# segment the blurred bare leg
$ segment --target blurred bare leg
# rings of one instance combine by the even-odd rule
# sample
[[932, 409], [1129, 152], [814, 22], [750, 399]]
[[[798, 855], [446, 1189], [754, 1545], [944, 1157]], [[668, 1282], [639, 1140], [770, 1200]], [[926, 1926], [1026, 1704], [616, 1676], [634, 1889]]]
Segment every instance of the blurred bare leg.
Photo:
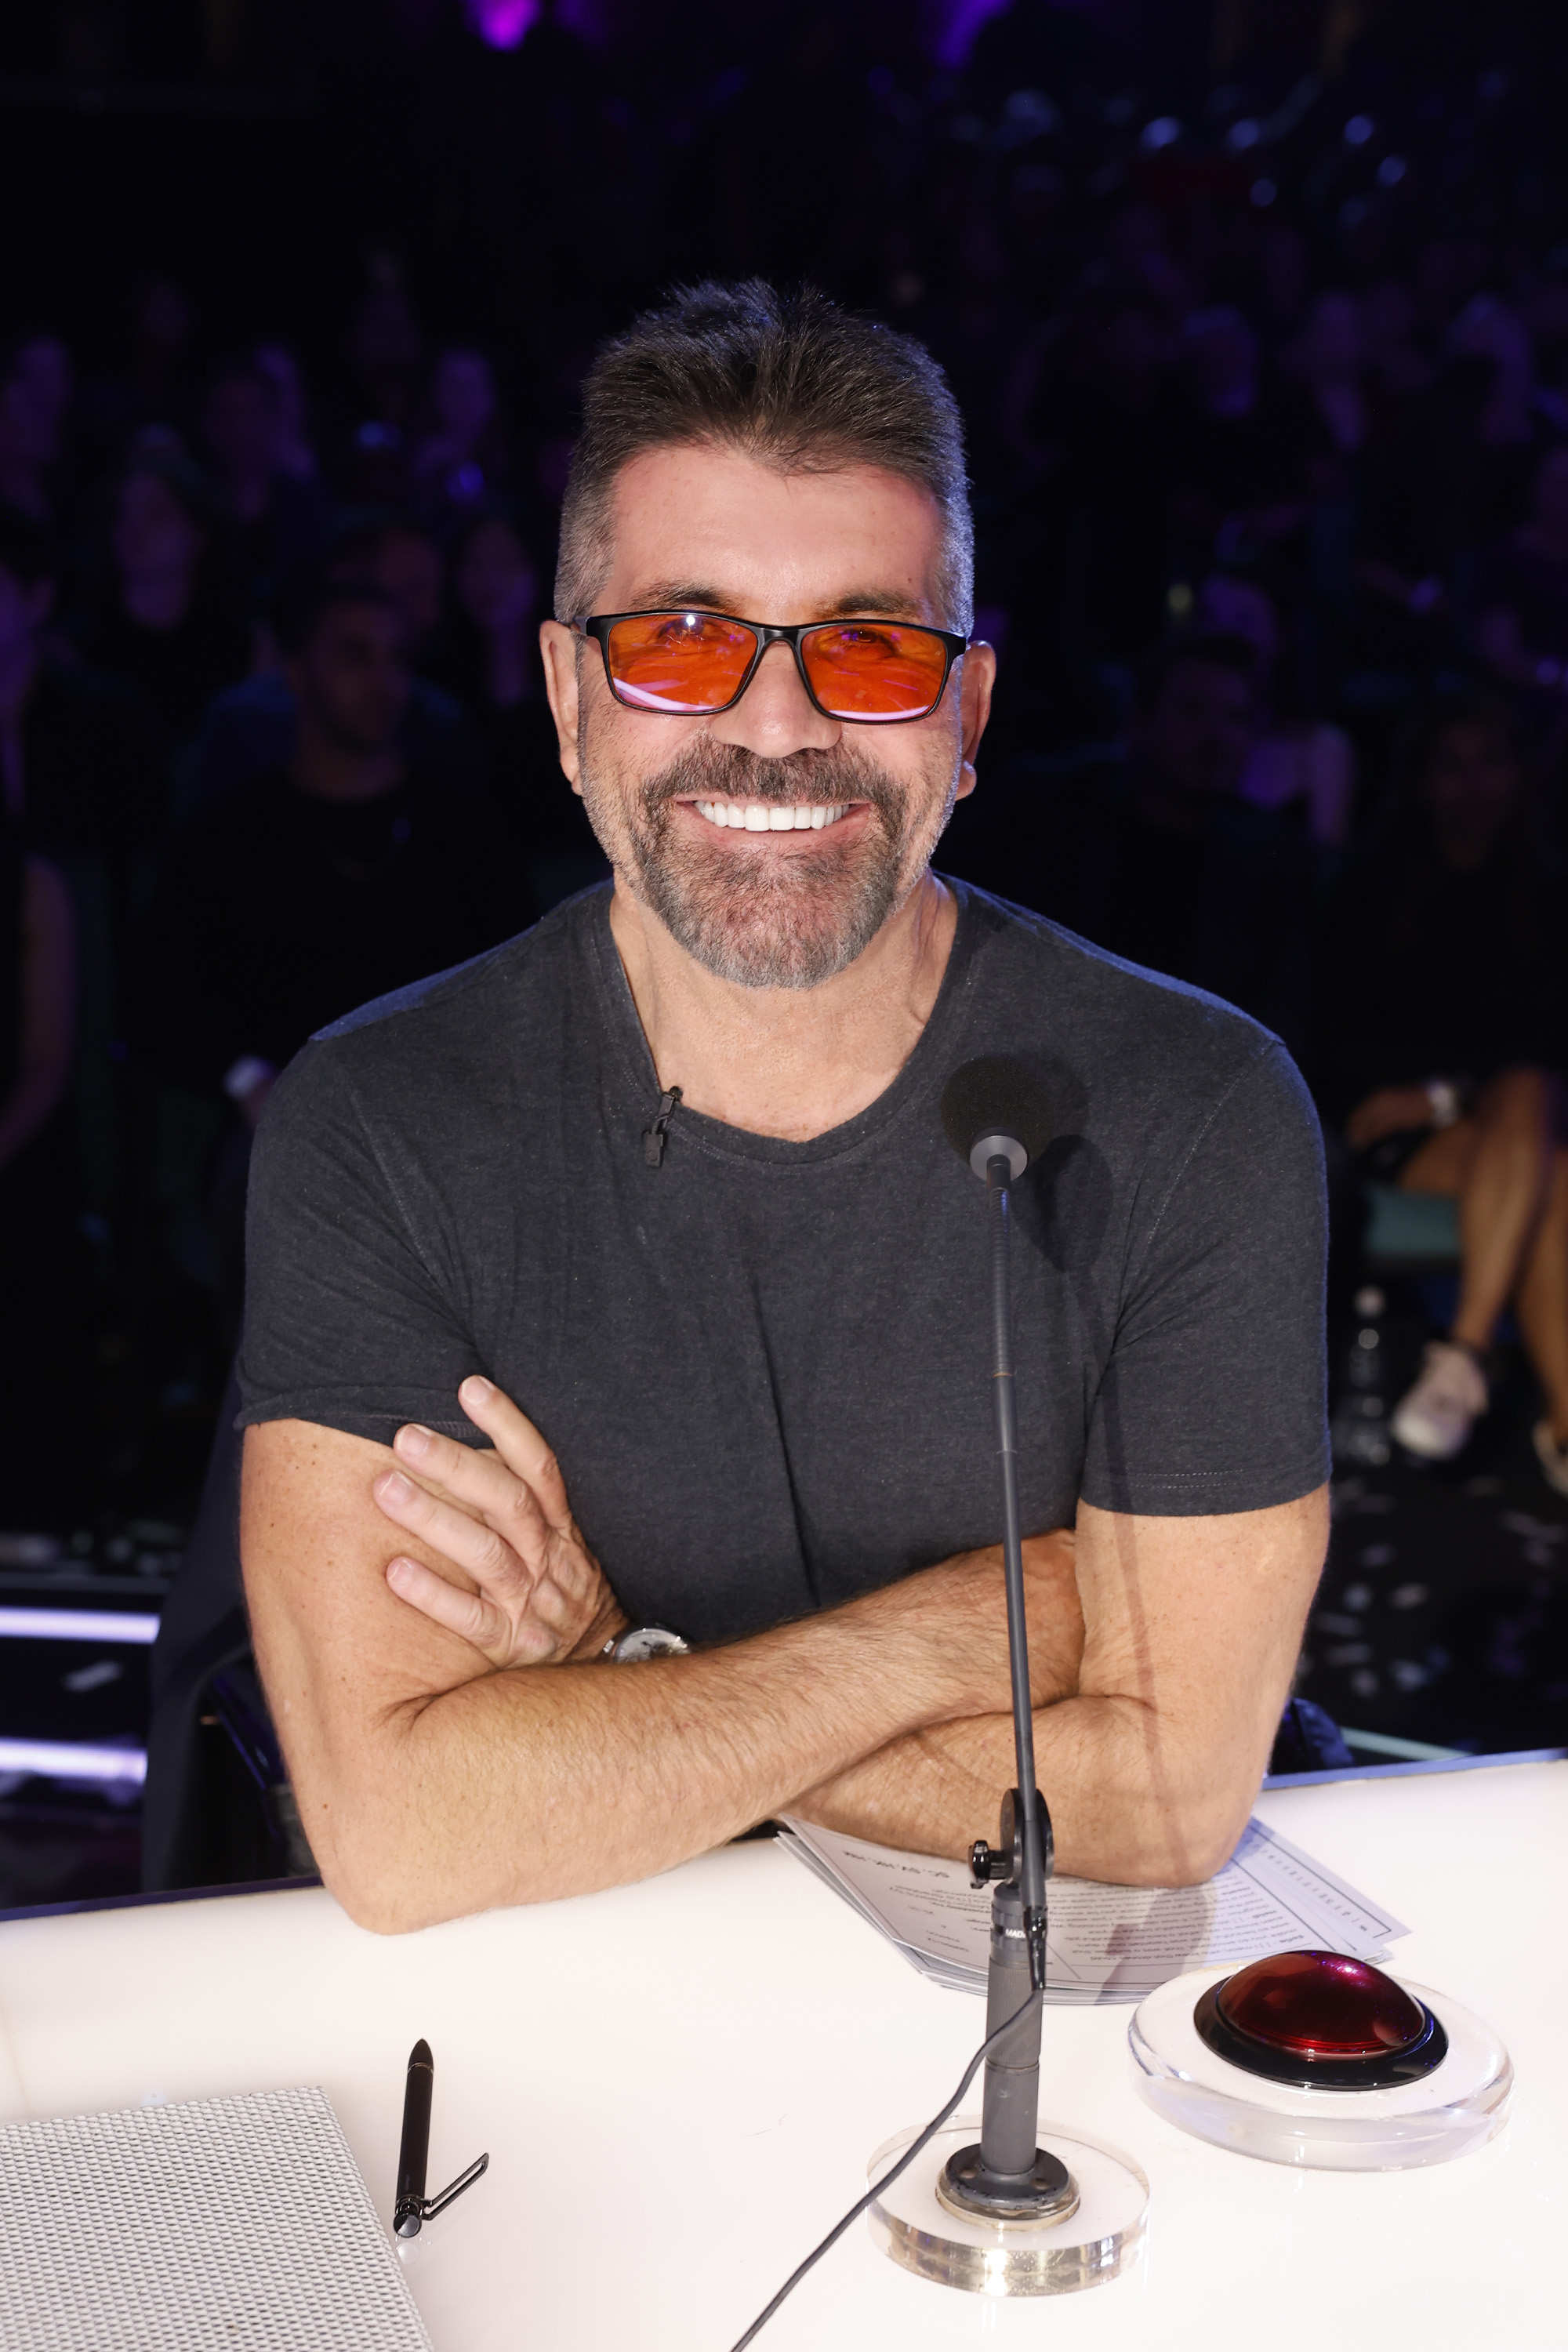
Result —
[[1514, 1293], [1535, 1236], [1552, 1167], [1551, 1083], [1538, 1071], [1524, 1069], [1506, 1072], [1484, 1090], [1471, 1117], [1432, 1137], [1408, 1163], [1401, 1178], [1401, 1189], [1458, 1198], [1461, 1246], [1460, 1288], [1450, 1338], [1480, 1354], [1489, 1348], [1498, 1320]]
[[1553, 1154], [1546, 1202], [1525, 1258], [1512, 1305], [1525, 1347], [1542, 1389], [1554, 1444], [1561, 1449], [1568, 1444], [1568, 1152], [1559, 1147]]

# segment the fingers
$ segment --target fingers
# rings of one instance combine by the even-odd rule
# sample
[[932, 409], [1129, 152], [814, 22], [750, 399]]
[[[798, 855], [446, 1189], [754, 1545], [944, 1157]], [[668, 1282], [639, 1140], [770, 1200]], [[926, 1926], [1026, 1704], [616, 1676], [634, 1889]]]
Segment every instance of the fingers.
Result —
[[548, 1522], [560, 1532], [570, 1527], [571, 1516], [564, 1486], [554, 1455], [539, 1431], [503, 1391], [480, 1375], [472, 1375], [460, 1385], [458, 1398], [466, 1413], [490, 1439], [502, 1461], [531, 1488]]
[[386, 1581], [395, 1595], [499, 1664], [547, 1656], [555, 1647], [554, 1634], [548, 1627], [512, 1620], [480, 1594], [465, 1592], [425, 1565], [406, 1556], [397, 1556], [385, 1570]]
[[443, 1436], [421, 1424], [412, 1423], [398, 1429], [394, 1439], [394, 1452], [415, 1471], [421, 1483], [437, 1487], [471, 1510], [484, 1514], [499, 1523], [510, 1518], [517, 1508], [521, 1482], [515, 1471], [492, 1449], [477, 1447]]
[[540, 1572], [539, 1562], [531, 1557], [545, 1542], [547, 1533], [536, 1503], [527, 1488], [507, 1475], [507, 1527], [515, 1545], [484, 1519], [477, 1518], [457, 1504], [435, 1496], [396, 1469], [381, 1474], [372, 1484], [373, 1496], [384, 1515], [480, 1582], [496, 1601], [510, 1600], [530, 1592]]

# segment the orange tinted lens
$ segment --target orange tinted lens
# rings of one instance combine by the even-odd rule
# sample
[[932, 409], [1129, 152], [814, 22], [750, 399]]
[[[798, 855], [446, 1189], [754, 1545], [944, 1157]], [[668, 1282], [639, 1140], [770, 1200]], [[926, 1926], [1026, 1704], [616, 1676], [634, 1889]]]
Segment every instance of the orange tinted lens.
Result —
[[645, 709], [687, 715], [721, 709], [734, 698], [755, 648], [755, 635], [742, 624], [702, 614], [671, 612], [618, 620], [608, 633], [609, 669], [621, 698]]
[[904, 719], [926, 714], [935, 706], [942, 688], [947, 655], [942, 639], [929, 630], [895, 624], [859, 622], [822, 627], [805, 636], [802, 646], [804, 664], [814, 692], [823, 708], [835, 717], [869, 721]]

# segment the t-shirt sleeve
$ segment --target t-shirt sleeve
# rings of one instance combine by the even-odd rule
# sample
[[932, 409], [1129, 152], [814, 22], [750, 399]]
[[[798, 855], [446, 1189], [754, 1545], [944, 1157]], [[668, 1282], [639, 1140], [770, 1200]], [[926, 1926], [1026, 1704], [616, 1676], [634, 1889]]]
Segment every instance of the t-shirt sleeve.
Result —
[[1087, 1502], [1104, 1509], [1156, 1516], [1203, 1516], [1275, 1507], [1313, 1491], [1329, 1477], [1324, 1333], [1326, 1213], [1321, 1133], [1308, 1092], [1289, 1056], [1270, 1044], [1239, 1075], [1182, 1156], [1128, 1268], [1113, 1345], [1092, 1411], [1081, 1490]]
[[331, 1040], [308, 1046], [279, 1081], [257, 1137], [248, 1181], [245, 1326], [238, 1359], [241, 1427], [280, 1419], [302, 1419], [387, 1444], [404, 1422], [416, 1421], [473, 1444], [483, 1442], [456, 1401], [461, 1381], [482, 1368], [426, 1234], [417, 1238], [405, 1195], [416, 1172], [389, 1163], [373, 1141], [337, 1046]]

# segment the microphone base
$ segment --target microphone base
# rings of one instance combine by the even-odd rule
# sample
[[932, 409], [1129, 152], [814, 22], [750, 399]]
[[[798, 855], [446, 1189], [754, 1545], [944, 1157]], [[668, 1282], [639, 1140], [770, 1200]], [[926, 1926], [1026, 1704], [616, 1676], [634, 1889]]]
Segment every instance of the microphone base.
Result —
[[[1145, 2229], [1149, 2183], [1138, 2165], [1121, 2152], [1055, 2124], [1046, 2125], [1053, 2153], [1038, 2157], [1037, 2166], [1058, 2166], [1071, 2200], [1052, 2210], [1012, 2215], [963, 2210], [943, 2192], [945, 2180], [971, 2152], [978, 2158], [979, 2116], [972, 2116], [944, 2126], [901, 2177], [876, 2198], [867, 2215], [873, 2240], [895, 2262], [919, 2277], [993, 2298], [1036, 2297], [1076, 2292], [1114, 2279], [1138, 2261]], [[870, 2159], [868, 2176], [878, 2179], [917, 2137], [912, 2127], [888, 2141]]]
[[984, 2164], [981, 2146], [976, 2142], [960, 2149], [947, 2160], [937, 2179], [936, 2192], [940, 2202], [952, 2213], [1005, 2221], [1053, 2221], [1068, 2220], [1079, 2204], [1079, 2187], [1058, 2157], [1038, 2147], [1027, 2179], [991, 2173]]

